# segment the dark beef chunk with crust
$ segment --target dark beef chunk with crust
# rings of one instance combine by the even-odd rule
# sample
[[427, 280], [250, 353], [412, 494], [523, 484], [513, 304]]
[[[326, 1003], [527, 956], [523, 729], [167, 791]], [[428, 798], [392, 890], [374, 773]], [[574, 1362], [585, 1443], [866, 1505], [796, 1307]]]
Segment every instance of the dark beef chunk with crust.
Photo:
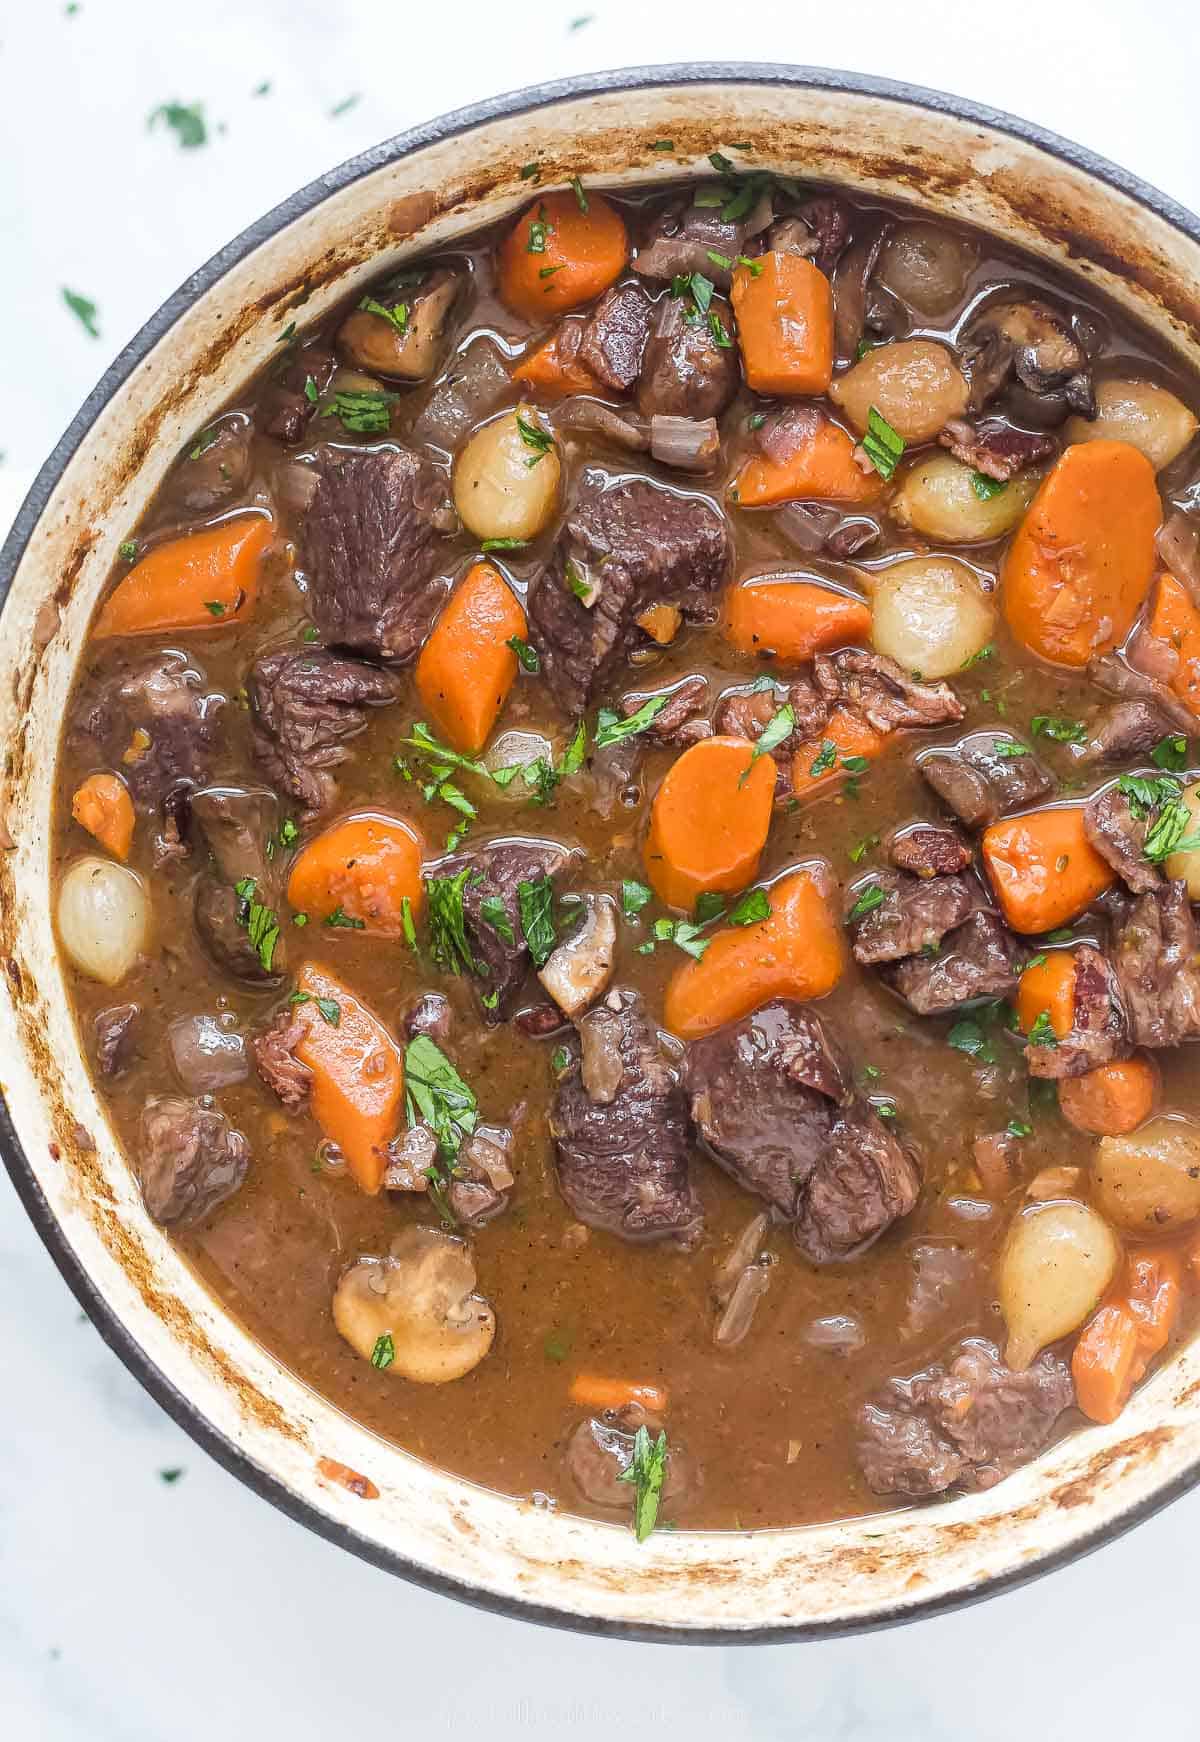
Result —
[[1111, 893], [1105, 900], [1113, 920], [1112, 962], [1128, 1021], [1129, 1040], [1133, 1046], [1169, 1047], [1200, 1035], [1200, 969], [1197, 965], [1198, 936], [1185, 882], [1175, 879], [1133, 899]]
[[792, 707], [795, 725], [789, 737], [776, 746], [775, 754], [782, 762], [797, 744], [815, 737], [825, 729], [829, 716], [829, 706], [808, 677], [803, 675], [791, 680], [782, 693], [776, 688], [728, 690], [721, 698], [716, 709], [714, 724], [716, 733], [756, 741], [785, 703]]
[[1150, 818], [1143, 806], [1141, 816], [1136, 815], [1129, 797], [1118, 787], [1112, 787], [1088, 801], [1083, 812], [1085, 832], [1091, 845], [1134, 893], [1141, 894], [1155, 888], [1161, 880], [1158, 868], [1144, 858], [1144, 849]]
[[227, 700], [223, 693], [205, 691], [205, 673], [181, 652], [165, 651], [135, 666], [126, 677], [112, 680], [84, 706], [79, 728], [96, 741], [110, 765], [120, 770], [140, 811], [161, 811], [173, 793], [205, 782], [219, 748]]
[[260, 397], [258, 412], [260, 427], [264, 433], [289, 446], [294, 446], [301, 442], [317, 409], [317, 398], [305, 391], [310, 380], [317, 396], [323, 393], [329, 384], [335, 364], [333, 353], [323, 345], [312, 345], [301, 349], [290, 350], [282, 366], [267, 382]]
[[784, 217], [772, 224], [765, 237], [767, 251], [794, 253], [811, 259], [821, 272], [830, 277], [849, 243], [851, 234], [851, 210], [845, 203], [834, 196], [824, 195], [810, 199], [800, 206], [795, 216]]
[[834, 1118], [825, 1157], [811, 1179], [793, 1229], [796, 1246], [814, 1264], [840, 1262], [856, 1257], [873, 1244], [893, 1223], [912, 1212], [921, 1187], [921, 1172], [913, 1155], [861, 1100]]
[[639, 1243], [670, 1239], [685, 1245], [693, 1244], [702, 1230], [702, 1210], [689, 1175], [687, 1113], [683, 1091], [646, 1019], [640, 996], [629, 990], [614, 990], [579, 1021], [582, 1058], [572, 1060], [560, 1079], [548, 1122], [556, 1147], [559, 1188], [573, 1214], [585, 1224]]
[[966, 710], [952, 688], [945, 682], [926, 684], [910, 676], [895, 661], [867, 650], [851, 648], [829, 655], [818, 653], [813, 660], [813, 674], [818, 691], [832, 704], [842, 703], [857, 710], [877, 732], [886, 733], [898, 728], [937, 726], [962, 720]]
[[1023, 1055], [1031, 1077], [1058, 1079], [1082, 1075], [1101, 1064], [1128, 1057], [1131, 1051], [1125, 1007], [1117, 977], [1105, 956], [1086, 943], [1075, 948], [1072, 1027], [1067, 1035], [1056, 1039], [1055, 1044], [1028, 1042]]
[[1120, 764], [1141, 761], [1166, 737], [1179, 734], [1178, 722], [1164, 711], [1157, 702], [1150, 700], [1129, 700], [1114, 703], [1102, 709], [1092, 721], [1089, 739], [1080, 759], [1083, 763]]
[[132, 1001], [98, 1011], [93, 1020], [93, 1033], [97, 1069], [100, 1075], [107, 1078], [119, 1075], [131, 1062], [135, 1052], [140, 1006]]
[[317, 816], [330, 805], [337, 790], [330, 771], [348, 757], [347, 741], [366, 728], [366, 707], [383, 705], [396, 699], [394, 679], [374, 667], [320, 650], [306, 652], [277, 652], [258, 659], [250, 672], [248, 686], [252, 709], [252, 751], [269, 782], [301, 804], [306, 819]]
[[[530, 639], [539, 652], [545, 678], [558, 704], [574, 717], [583, 712], [596, 688], [640, 638], [635, 619], [651, 604], [677, 604], [689, 621], [714, 621], [719, 591], [728, 578], [732, 560], [732, 540], [726, 520], [706, 501], [680, 496], [646, 478], [615, 481], [599, 470], [588, 470], [549, 564], [530, 595]], [[572, 573], [595, 590], [594, 603], [586, 606], [567, 582], [568, 563]]]
[[645, 237], [639, 243], [632, 266], [639, 275], [662, 281], [699, 272], [724, 289], [729, 287], [730, 269], [718, 265], [711, 258], [712, 252], [732, 261], [745, 251], [748, 238], [765, 229], [771, 220], [770, 199], [764, 198], [739, 220], [722, 220], [719, 207], [695, 205], [691, 194], [656, 215]]
[[1124, 701], [1135, 701], [1149, 703], [1168, 719], [1175, 732], [1187, 735], [1195, 731], [1196, 720], [1187, 706], [1161, 679], [1136, 669], [1114, 655], [1094, 655], [1087, 665], [1088, 679], [1102, 690]]
[[1052, 457], [1057, 452], [1057, 444], [1054, 438], [1043, 433], [1018, 429], [1002, 418], [991, 416], [970, 421], [966, 419], [951, 419], [939, 434], [938, 441], [963, 463], [989, 478], [1004, 484], [1022, 471]]
[[[719, 418], [737, 391], [740, 379], [736, 348], [719, 345], [708, 321], [695, 319], [690, 299], [667, 294], [657, 305], [654, 322], [645, 350], [637, 392], [637, 406], [644, 416], [672, 416], [700, 420]], [[727, 335], [733, 336], [733, 318], [726, 302], [715, 296], [710, 307], [715, 310]]]
[[954, 874], [964, 870], [972, 863], [973, 855], [971, 847], [955, 829], [942, 827], [919, 825], [895, 834], [887, 844], [888, 857], [897, 869], [925, 878]]
[[918, 762], [922, 776], [942, 801], [969, 828], [980, 829], [997, 820], [1001, 815], [1032, 806], [1055, 790], [1053, 778], [1033, 753], [1012, 757], [1000, 756], [996, 744], [1010, 739], [1010, 734], [992, 730], [972, 734], [953, 747], [923, 754]]
[[162, 1226], [186, 1228], [204, 1219], [235, 1193], [243, 1183], [250, 1163], [250, 1148], [242, 1133], [232, 1128], [222, 1112], [199, 1101], [175, 1097], [151, 1097], [143, 1108], [140, 1144], [135, 1155], [135, 1167], [148, 1213]]
[[278, 1012], [268, 1028], [251, 1039], [250, 1047], [259, 1076], [288, 1111], [296, 1111], [307, 1105], [312, 1079], [311, 1070], [295, 1056], [294, 1049], [303, 1038], [306, 1031], [305, 1024], [297, 1018], [293, 1009], [289, 1006]]
[[615, 393], [626, 393], [634, 386], [640, 374], [653, 314], [653, 304], [642, 286], [635, 282], [611, 287], [583, 323], [578, 348], [578, 359], [600, 383]]
[[947, 1366], [939, 1363], [911, 1377], [891, 1379], [885, 1389], [862, 1407], [857, 1418], [857, 1458], [868, 1485], [875, 1493], [925, 1497], [956, 1487], [969, 1490], [988, 1489], [1044, 1449], [1060, 1416], [1075, 1401], [1069, 1370], [1061, 1358], [1047, 1351], [1021, 1373], [1007, 1367], [994, 1344], [979, 1338], [964, 1339]]
[[205, 514], [231, 503], [244, 493], [251, 478], [253, 427], [244, 413], [234, 413], [217, 421], [204, 430], [172, 474], [165, 487], [165, 502], [187, 514]]
[[[707, 707], [708, 679], [697, 673], [672, 686], [666, 693], [669, 698], [640, 737], [674, 745], [686, 745], [712, 733], [712, 727], [703, 716]], [[661, 691], [639, 691], [622, 697], [618, 706], [623, 718], [630, 718], [653, 697], [665, 693]]]
[[444, 558], [438, 535], [450, 525], [444, 480], [428, 461], [408, 449], [396, 447], [353, 451], [326, 446], [319, 449], [313, 466], [318, 482], [303, 526], [302, 542], [311, 616], [331, 645], [403, 663], [416, 653], [427, 636], [447, 587], [435, 573]]
[[[521, 924], [519, 886], [546, 877], [555, 878], [568, 862], [567, 850], [551, 842], [516, 841], [495, 843], [445, 860], [438, 866], [437, 876], [453, 878], [468, 868], [471, 873], [463, 887], [463, 911], [467, 938], [478, 972], [470, 981], [483, 1021], [491, 1026], [510, 1020], [519, 1005], [531, 957]], [[499, 900], [512, 936], [510, 941], [484, 916], [483, 906]], [[496, 1000], [490, 1006], [482, 1002], [485, 997]]]
[[1021, 963], [1027, 953], [996, 914], [984, 910], [973, 913], [964, 923], [944, 935], [935, 954], [917, 954], [885, 966], [881, 971], [885, 983], [918, 1015], [942, 1014], [977, 1000], [1007, 998], [1016, 991]]
[[[885, 870], [875, 873], [870, 883], [847, 892], [847, 921], [853, 933], [853, 953], [856, 960], [865, 965], [896, 961], [939, 945], [947, 933], [962, 925], [979, 901], [977, 891], [965, 876], [951, 875], [929, 878]], [[884, 891], [884, 900], [854, 920], [852, 911], [873, 884]]]

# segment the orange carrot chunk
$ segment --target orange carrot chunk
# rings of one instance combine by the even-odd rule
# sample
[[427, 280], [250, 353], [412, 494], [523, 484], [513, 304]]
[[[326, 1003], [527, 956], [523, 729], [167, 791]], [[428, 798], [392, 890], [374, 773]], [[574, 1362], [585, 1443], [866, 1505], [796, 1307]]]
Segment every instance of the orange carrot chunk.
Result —
[[518, 670], [517, 654], [508, 644], [513, 638], [526, 639], [527, 623], [524, 610], [498, 570], [489, 562], [477, 562], [456, 588], [422, 650], [416, 668], [416, 685], [425, 707], [445, 740], [460, 753], [475, 756], [482, 750], [504, 704]]
[[638, 1403], [647, 1410], [660, 1415], [666, 1412], [668, 1401], [667, 1388], [656, 1384], [609, 1377], [587, 1372], [578, 1374], [572, 1379], [569, 1389], [569, 1396], [572, 1402], [590, 1410], [615, 1412]]
[[771, 436], [772, 453], [751, 453], [736, 475], [730, 494], [741, 507], [766, 506], [799, 498], [855, 503], [872, 500], [879, 492], [883, 481], [877, 472], [864, 473], [854, 459], [854, 439], [815, 405], [803, 420], [793, 414], [788, 430], [789, 452], [777, 452], [785, 439], [781, 430]]
[[1078, 1077], [1061, 1079], [1058, 1088], [1059, 1105], [1064, 1117], [1078, 1129], [1100, 1137], [1130, 1133], [1151, 1116], [1158, 1098], [1159, 1080], [1157, 1069], [1149, 1059], [1140, 1054], [1129, 1059], [1113, 1061], [1099, 1066]]
[[871, 610], [862, 600], [833, 588], [799, 580], [762, 577], [748, 580], [730, 588], [724, 597], [724, 636], [740, 651], [757, 656], [769, 651], [781, 659], [793, 662], [809, 661], [816, 651], [867, 641], [871, 627]]
[[1023, 969], [1018, 986], [1017, 1003], [1017, 1017], [1022, 1032], [1028, 1034], [1044, 1012], [1047, 1016], [1056, 1039], [1064, 1039], [1074, 1027], [1074, 997], [1076, 973], [1076, 963], [1072, 951], [1054, 951], [1043, 960]]
[[1169, 687], [1193, 712], [1200, 716], [1200, 614], [1187, 591], [1172, 575], [1165, 573], [1158, 577], [1152, 610], [1148, 619], [1138, 632], [1136, 647], [1141, 649], [1148, 639], [1161, 644], [1161, 656], [1146, 668], [1171, 675], [1163, 677]]
[[97, 772], [85, 779], [73, 794], [72, 817], [115, 857], [123, 861], [128, 858], [135, 825], [134, 805], [126, 787], [116, 774]]
[[512, 380], [529, 384], [542, 396], [561, 397], [576, 394], [599, 394], [603, 392], [601, 385], [565, 341], [564, 330], [560, 327], [543, 345], [524, 357], [512, 373]]
[[373, 812], [352, 816], [325, 829], [302, 849], [291, 870], [287, 893], [290, 904], [315, 922], [339, 916], [352, 928], [386, 936], [403, 935], [406, 898], [410, 919], [416, 919], [423, 897], [421, 837], [408, 821]]
[[776, 765], [768, 752], [754, 757], [753, 747], [743, 738], [713, 737], [694, 744], [674, 762], [655, 794], [644, 854], [647, 878], [665, 905], [690, 911], [701, 893], [737, 891], [754, 879], [770, 825], [776, 779]]
[[762, 394], [823, 394], [831, 383], [834, 352], [833, 302], [830, 281], [811, 261], [792, 253], [772, 252], [760, 256], [752, 266], [738, 265], [732, 274], [731, 299], [737, 321], [739, 342], [747, 385]]
[[1041, 486], [1012, 541], [1002, 572], [1001, 598], [1006, 618], [1017, 640], [1045, 659], [1066, 666], [1083, 667], [1092, 655], [1111, 650], [1125, 639], [1150, 586], [1155, 564], [1155, 535], [1162, 517], [1153, 467], [1143, 454], [1127, 443], [1102, 439], [1068, 446]]
[[716, 932], [701, 959], [687, 962], [675, 972], [666, 990], [665, 1021], [670, 1030], [684, 1040], [695, 1038], [742, 1017], [773, 998], [818, 999], [833, 990], [844, 969], [843, 935], [822, 888], [811, 871], [800, 869], [768, 890], [771, 912], [767, 919], [744, 927], [728, 927]]
[[399, 1125], [403, 1095], [403, 1059], [400, 1049], [383, 1023], [327, 967], [307, 961], [297, 976], [297, 990], [304, 998], [294, 1006], [294, 1015], [305, 1031], [294, 1050], [297, 1057], [313, 1072], [310, 1100], [312, 1114], [326, 1138], [338, 1147], [359, 1187], [373, 1196], [381, 1189], [388, 1158], [387, 1148]]
[[1151, 1359], [1166, 1346], [1178, 1320], [1182, 1302], [1183, 1254], [1178, 1248], [1142, 1248], [1128, 1254], [1117, 1281], [1078, 1339], [1071, 1363], [1078, 1405], [1092, 1420], [1103, 1423], [1114, 1421], [1125, 1405], [1134, 1386], [1144, 1375]]
[[589, 191], [580, 197], [572, 190], [544, 194], [520, 216], [500, 248], [497, 285], [502, 299], [511, 310], [533, 320], [548, 318], [596, 298], [614, 283], [627, 263], [629, 248], [625, 224], [618, 210], [601, 195]]
[[882, 753], [886, 740], [855, 712], [847, 709], [835, 708], [820, 736], [803, 742], [794, 752], [791, 773], [792, 792], [795, 798], [807, 797], [847, 777], [846, 760], [851, 760], [854, 773], [856, 757], [870, 759]]
[[259, 515], [240, 517], [156, 546], [125, 575], [104, 605], [93, 632], [96, 637], [156, 633], [173, 630], [226, 628], [254, 616], [261, 558], [274, 533], [271, 522]]
[[[1015, 931], [1029, 933], [1049, 931], [1070, 923], [1114, 881], [1114, 873], [1086, 839], [1082, 809], [1057, 807], [998, 822], [985, 830], [981, 845], [983, 859], [1004, 915]], [[1104, 445], [1097, 441], [1083, 447]]]

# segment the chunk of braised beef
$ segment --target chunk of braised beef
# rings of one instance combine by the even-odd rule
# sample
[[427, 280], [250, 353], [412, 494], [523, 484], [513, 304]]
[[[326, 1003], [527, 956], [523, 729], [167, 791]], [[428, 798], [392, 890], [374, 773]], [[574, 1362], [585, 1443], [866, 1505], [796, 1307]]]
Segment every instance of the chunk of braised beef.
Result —
[[175, 1072], [184, 1089], [191, 1095], [211, 1095], [246, 1079], [249, 1073], [244, 1038], [231, 1015], [220, 1017], [207, 1012], [180, 1015], [170, 1021], [167, 1032], [168, 1049]]
[[1122, 764], [1144, 759], [1166, 737], [1179, 731], [1176, 720], [1165, 712], [1157, 702], [1149, 700], [1131, 700], [1112, 704], [1101, 709], [1091, 724], [1089, 739], [1080, 759], [1082, 763]]
[[[1055, 1036], [1048, 1021], [1032, 1030], [1023, 1055], [1031, 1077], [1059, 1079], [1081, 1075], [1104, 1063], [1128, 1057], [1132, 1049], [1123, 988], [1108, 960], [1092, 946], [1084, 944], [1074, 950], [1075, 970], [1073, 986], [1072, 1028], [1066, 1036]], [[1200, 1023], [1200, 1003], [1196, 1012]]]
[[880, 1393], [861, 1408], [857, 1418], [857, 1459], [869, 1487], [878, 1494], [896, 1493], [915, 1498], [940, 1493], [953, 1486], [968, 1489], [987, 1489], [1044, 1449], [1061, 1414], [1075, 1401], [1068, 1367], [1060, 1357], [1046, 1350], [1024, 1372], [1007, 1368], [994, 1344], [979, 1338], [964, 1339], [948, 1365], [937, 1364], [911, 1376], [892, 1379]]
[[319, 449], [313, 465], [318, 481], [303, 527], [302, 539], [310, 614], [330, 644], [399, 663], [413, 656], [426, 638], [446, 589], [436, 572], [443, 559], [439, 533], [453, 528], [444, 479], [427, 460], [402, 446], [353, 451], [326, 446]]
[[[437, 876], [454, 878], [467, 869], [471, 873], [463, 888], [463, 911], [467, 938], [478, 972], [469, 980], [483, 1021], [491, 1026], [510, 1020], [518, 1007], [531, 958], [521, 920], [519, 886], [545, 877], [556, 878], [568, 862], [568, 851], [553, 842], [513, 841], [487, 845], [440, 862]], [[505, 915], [501, 930], [497, 927], [497, 901]]]
[[964, 718], [965, 708], [951, 687], [945, 682], [923, 683], [904, 671], [894, 660], [862, 649], [847, 648], [830, 655], [817, 653], [812, 664], [816, 687], [831, 705], [842, 703], [857, 710], [877, 732], [886, 733], [901, 727], [928, 727], [956, 722]]
[[639, 242], [632, 265], [635, 272], [660, 281], [699, 273], [726, 289], [730, 281], [730, 270], [711, 259], [714, 253], [733, 262], [746, 248], [748, 238], [766, 229], [772, 217], [770, 196], [765, 194], [740, 218], [722, 219], [719, 206], [696, 206], [690, 194], [656, 214], [644, 238]]
[[[250, 939], [249, 923], [251, 902], [276, 912], [279, 904], [278, 874], [267, 849], [279, 832], [279, 805], [275, 794], [267, 789], [211, 786], [191, 794], [191, 818], [211, 857], [196, 885], [193, 910], [196, 929], [211, 959], [225, 971], [252, 984], [274, 983], [284, 971], [286, 946], [282, 934], [277, 936], [266, 966], [263, 950]], [[240, 895], [237, 888], [250, 879], [253, 890]]]
[[440, 993], [427, 993], [419, 997], [404, 1018], [404, 1026], [409, 1038], [422, 1034], [431, 1038], [443, 1047], [449, 1040], [452, 1027], [452, 1009], [448, 999]]
[[938, 441], [963, 463], [987, 477], [1002, 483], [1008, 482], [1019, 473], [1053, 456], [1058, 449], [1055, 439], [1043, 432], [1020, 430], [1001, 417], [989, 416], [973, 420], [951, 419], [939, 434]]
[[191, 817], [201, 832], [223, 879], [231, 884], [250, 876], [260, 883], [270, 880], [269, 844], [275, 840], [279, 829], [279, 804], [275, 793], [267, 789], [209, 785], [190, 794]]
[[640, 995], [630, 990], [614, 990], [579, 1020], [582, 1053], [560, 1075], [548, 1123], [555, 1142], [559, 1188], [572, 1213], [585, 1224], [639, 1243], [669, 1239], [685, 1246], [693, 1244], [701, 1232], [703, 1213], [689, 1173], [686, 1104], [683, 1091], [646, 1019]]
[[233, 884], [208, 871], [197, 880], [193, 902], [193, 917], [197, 933], [208, 955], [219, 968], [238, 979], [257, 985], [274, 984], [283, 972], [283, 952], [277, 943], [268, 969], [259, 950], [251, 939], [249, 929], [249, 901], [238, 894]]
[[1035, 804], [1054, 790], [1054, 779], [1033, 753], [1011, 756], [1002, 755], [996, 745], [1011, 742], [1009, 735], [995, 730], [973, 734], [953, 747], [927, 753], [919, 759], [920, 772], [932, 789], [968, 828], [983, 828], [1003, 815]]
[[366, 728], [366, 707], [380, 706], [396, 699], [394, 679], [371, 666], [321, 650], [306, 652], [280, 651], [256, 660], [247, 683], [252, 712], [251, 743], [254, 756], [270, 783], [299, 802], [307, 819], [316, 816], [331, 804], [336, 788], [330, 771], [349, 756], [348, 741]]
[[827, 1150], [810, 1181], [792, 1231], [797, 1248], [814, 1264], [842, 1262], [858, 1256], [915, 1207], [922, 1182], [921, 1170], [914, 1155], [868, 1105], [860, 1101], [834, 1116]]
[[307, 1105], [313, 1073], [295, 1054], [294, 1049], [305, 1036], [305, 1024], [299, 1020], [290, 1005], [277, 1013], [269, 1027], [251, 1039], [250, 1048], [258, 1074], [287, 1110], [295, 1111]]
[[223, 693], [207, 691], [205, 673], [181, 652], [165, 651], [135, 665], [126, 677], [111, 680], [84, 705], [79, 728], [98, 742], [108, 762], [120, 771], [139, 809], [160, 812], [176, 789], [203, 784], [220, 746], [227, 698]]
[[1195, 718], [1186, 704], [1177, 697], [1165, 682], [1150, 674], [1136, 669], [1115, 655], [1096, 655], [1088, 662], [1087, 673], [1089, 679], [1102, 690], [1123, 700], [1145, 702], [1159, 710], [1170, 722], [1175, 731], [1189, 734], [1195, 730]]
[[[885, 870], [875, 873], [870, 882], [849, 891], [846, 900], [847, 922], [852, 932], [854, 958], [863, 965], [892, 962], [938, 946], [947, 933], [962, 925], [980, 901], [972, 881], [958, 874], [929, 878]], [[877, 889], [883, 891], [883, 899], [856, 916], [855, 911]]]
[[615, 393], [627, 393], [638, 380], [655, 309], [644, 288], [638, 283], [626, 283], [610, 288], [582, 324], [578, 348], [578, 360], [600, 383]]
[[93, 1035], [97, 1069], [102, 1077], [112, 1077], [120, 1074], [132, 1061], [136, 1051], [137, 1028], [140, 1016], [140, 1006], [134, 1002], [127, 1002], [98, 1011], [93, 1020]]
[[[529, 607], [530, 639], [538, 650], [546, 682], [559, 705], [574, 717], [583, 712], [599, 683], [640, 639], [636, 619], [652, 604], [674, 604], [689, 621], [714, 621], [717, 596], [728, 577], [732, 560], [732, 541], [727, 521], [707, 501], [677, 495], [647, 478], [616, 480], [597, 470], [588, 470], [549, 564], [532, 590]], [[588, 604], [577, 594], [581, 588], [591, 590]]]
[[[1197, 965], [1198, 940], [1186, 882], [1172, 879], [1135, 898], [1110, 894], [1105, 900], [1113, 919], [1112, 962], [1128, 1022], [1128, 1037], [1133, 1046], [1168, 1047], [1200, 1035], [1200, 969]], [[1079, 979], [1077, 974], [1076, 991], [1078, 1009]]]
[[762, 689], [737, 689], [726, 692], [719, 701], [714, 719], [714, 729], [719, 735], [736, 736], [756, 741], [786, 703], [793, 708], [794, 726], [790, 734], [776, 746], [776, 757], [785, 759], [795, 744], [815, 738], [828, 724], [829, 706], [808, 677], [801, 675], [791, 681], [782, 692], [774, 686]]
[[1150, 819], [1144, 807], [1139, 807], [1141, 814], [1135, 812], [1129, 796], [1117, 787], [1112, 787], [1089, 800], [1083, 811], [1085, 833], [1091, 845], [1134, 893], [1144, 893], [1156, 887], [1160, 881], [1160, 874], [1156, 866], [1143, 857]]
[[964, 870], [972, 863], [973, 853], [971, 847], [955, 829], [924, 825], [918, 825], [899, 832], [892, 836], [887, 845], [888, 858], [897, 869], [925, 878], [956, 873]]
[[[709, 320], [700, 319], [690, 299], [667, 294], [657, 304], [653, 326], [644, 353], [637, 391], [637, 405], [643, 415], [681, 417], [699, 421], [720, 417], [737, 390], [740, 380], [736, 346], [720, 344]], [[727, 302], [715, 296], [710, 306], [727, 337], [733, 338], [733, 322]]]
[[[711, 735], [712, 728], [703, 717], [707, 706], [708, 679], [700, 674], [695, 674], [674, 685], [666, 692], [668, 699], [641, 736], [648, 737], [660, 742], [678, 745], [694, 742], [700, 737]], [[621, 717], [631, 718], [643, 705], [663, 691], [639, 691], [623, 696], [618, 704]]]
[[332, 351], [320, 343], [289, 351], [279, 368], [266, 383], [259, 399], [258, 420], [263, 432], [290, 447], [301, 442], [316, 411], [319, 397], [329, 385], [335, 363]]
[[1027, 953], [997, 915], [983, 909], [946, 934], [934, 949], [885, 965], [880, 972], [886, 984], [918, 1015], [941, 1014], [982, 999], [1004, 999], [1016, 991], [1021, 964]]
[[230, 503], [244, 492], [250, 480], [253, 461], [253, 426], [244, 414], [235, 413], [219, 420], [202, 433], [167, 481], [164, 500], [171, 509], [193, 514], [203, 514]]
[[799, 207], [795, 217], [786, 217], [776, 221], [766, 233], [766, 247], [769, 251], [798, 253], [812, 259], [819, 270], [827, 276], [831, 276], [850, 240], [852, 219], [850, 208], [836, 196], [822, 195], [808, 200]]
[[140, 1143], [135, 1153], [135, 1167], [148, 1213], [160, 1225], [174, 1227], [192, 1226], [205, 1218], [241, 1188], [250, 1164], [250, 1150], [246, 1139], [217, 1108], [179, 1097], [151, 1097], [142, 1111]]

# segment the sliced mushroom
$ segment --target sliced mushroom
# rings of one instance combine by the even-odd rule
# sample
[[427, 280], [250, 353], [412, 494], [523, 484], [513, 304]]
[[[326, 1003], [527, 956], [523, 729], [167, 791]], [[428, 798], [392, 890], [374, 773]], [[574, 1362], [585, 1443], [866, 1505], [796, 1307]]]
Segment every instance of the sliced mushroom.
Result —
[[332, 1308], [336, 1329], [360, 1355], [381, 1370], [421, 1383], [440, 1384], [462, 1377], [478, 1364], [490, 1349], [495, 1331], [495, 1316], [489, 1303], [474, 1291], [476, 1271], [469, 1247], [457, 1237], [438, 1229], [414, 1225], [394, 1237], [387, 1258], [362, 1257], [343, 1275], [334, 1293]]
[[[366, 299], [342, 324], [337, 336], [338, 352], [353, 366], [388, 378], [409, 381], [425, 380], [434, 374], [440, 362], [449, 320], [463, 283], [462, 274], [445, 267], [437, 267], [417, 288]], [[364, 306], [373, 301], [377, 308]]]
[[585, 896], [583, 922], [571, 936], [556, 948], [538, 975], [540, 982], [566, 1016], [574, 1020], [606, 990], [613, 973], [617, 933], [615, 913], [611, 900], [606, 897]]
[[971, 408], [977, 410], [991, 399], [1014, 376], [1029, 397], [1021, 405], [1041, 422], [1062, 421], [1069, 409], [1085, 417], [1095, 416], [1095, 401], [1087, 353], [1072, 333], [1068, 319], [1042, 301], [1005, 301], [991, 306], [972, 324], [962, 343], [971, 364]]

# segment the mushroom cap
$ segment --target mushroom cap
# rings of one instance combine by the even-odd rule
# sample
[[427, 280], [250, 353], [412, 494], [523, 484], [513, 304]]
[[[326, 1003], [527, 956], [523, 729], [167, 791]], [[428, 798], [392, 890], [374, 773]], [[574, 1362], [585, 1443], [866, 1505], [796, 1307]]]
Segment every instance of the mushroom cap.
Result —
[[392, 1359], [383, 1370], [420, 1383], [441, 1384], [464, 1376], [488, 1353], [495, 1333], [495, 1316], [489, 1303], [474, 1291], [476, 1272], [468, 1245], [441, 1229], [413, 1225], [394, 1237], [388, 1257], [361, 1257], [339, 1280], [331, 1308], [339, 1332], [365, 1360], [371, 1360], [381, 1337], [391, 1337]]

